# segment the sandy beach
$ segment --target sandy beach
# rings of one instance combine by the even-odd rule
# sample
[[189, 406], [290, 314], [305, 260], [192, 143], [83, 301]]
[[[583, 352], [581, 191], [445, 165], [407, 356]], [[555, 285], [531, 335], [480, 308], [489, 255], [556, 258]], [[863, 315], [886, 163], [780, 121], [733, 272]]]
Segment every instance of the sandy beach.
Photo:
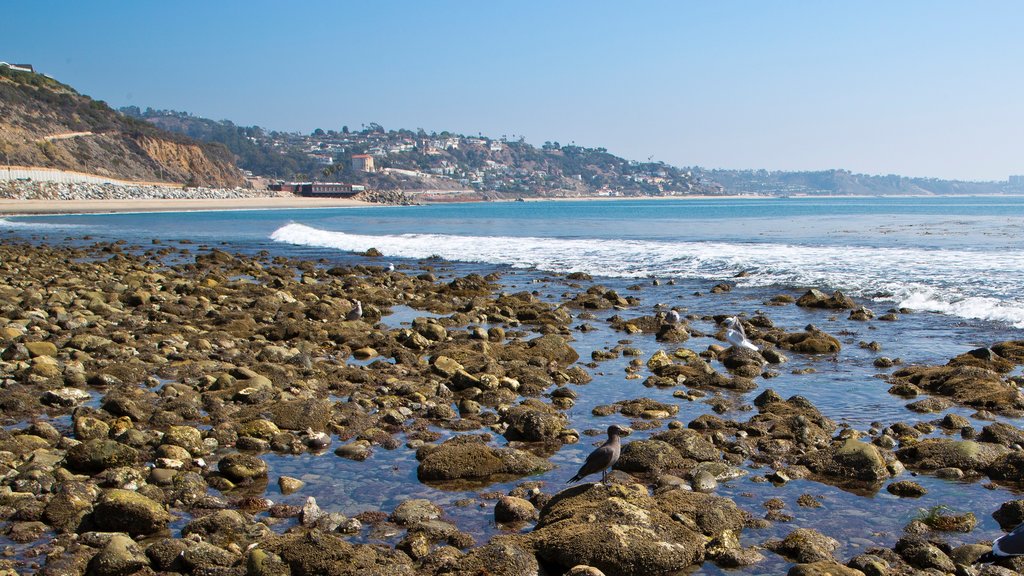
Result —
[[362, 201], [343, 198], [265, 197], [251, 198], [201, 199], [73, 200], [16, 200], [0, 199], [0, 215], [68, 214], [95, 213], [186, 211], [277, 209], [360, 207], [375, 205]]

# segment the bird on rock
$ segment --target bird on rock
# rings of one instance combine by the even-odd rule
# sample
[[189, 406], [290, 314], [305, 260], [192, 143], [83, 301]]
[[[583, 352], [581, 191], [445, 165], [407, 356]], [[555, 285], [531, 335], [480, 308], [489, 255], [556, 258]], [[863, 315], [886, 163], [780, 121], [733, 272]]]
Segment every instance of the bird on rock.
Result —
[[354, 305], [352, 309], [346, 314], [345, 319], [347, 321], [355, 321], [361, 319], [363, 314], [363, 310], [361, 301], [353, 299]]
[[669, 324], [675, 325], [680, 324], [681, 318], [677, 310], [673, 309], [666, 314], [666, 322]]
[[618, 460], [621, 448], [620, 437], [627, 434], [627, 430], [613, 424], [607, 430], [608, 440], [592, 452], [578, 471], [567, 483], [572, 483], [578, 481], [587, 476], [602, 471], [602, 482], [606, 480], [607, 472]]
[[987, 552], [977, 559], [974, 563], [991, 563], [1006, 558], [1017, 556], [1024, 556], [1024, 524], [1021, 524], [1008, 533], [996, 539], [993, 543], [991, 552]]
[[731, 317], [725, 320], [726, 327], [725, 338], [730, 344], [738, 348], [744, 348], [755, 351], [759, 351], [759, 348], [748, 339], [742, 324], [737, 317]]

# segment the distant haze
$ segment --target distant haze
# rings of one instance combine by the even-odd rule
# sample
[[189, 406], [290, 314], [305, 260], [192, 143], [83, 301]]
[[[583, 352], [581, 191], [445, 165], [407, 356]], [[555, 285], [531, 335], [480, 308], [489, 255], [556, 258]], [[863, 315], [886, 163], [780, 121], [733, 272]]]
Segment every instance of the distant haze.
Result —
[[270, 129], [306, 132], [378, 123], [387, 128], [454, 132], [601, 147], [629, 159], [718, 168], [764, 168], [772, 170], [848, 169], [855, 172], [975, 180], [1005, 180], [1009, 174], [1024, 174], [1024, 105], [1024, 3], [1016, 1], [950, 2], [940, 0], [839, 2], [526, 1], [280, 2], [254, 1], [131, 3], [34, 0], [6, 5], [0, 60], [28, 64], [108, 104], [173, 109]]

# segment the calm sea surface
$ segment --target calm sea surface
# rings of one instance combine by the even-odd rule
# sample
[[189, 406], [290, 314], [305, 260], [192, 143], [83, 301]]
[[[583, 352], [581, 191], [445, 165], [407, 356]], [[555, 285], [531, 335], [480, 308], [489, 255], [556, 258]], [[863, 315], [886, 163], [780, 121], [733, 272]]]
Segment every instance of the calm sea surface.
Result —
[[[574, 345], [585, 362], [592, 351], [614, 347], [626, 335], [608, 330], [606, 318], [616, 313], [629, 317], [650, 314], [659, 303], [680, 307], [697, 316], [765, 312], [779, 326], [795, 332], [811, 322], [841, 339], [843, 351], [834, 357], [813, 359], [794, 354], [775, 379], [758, 379], [759, 390], [731, 397], [742, 407], [768, 387], [785, 397], [802, 394], [833, 420], [865, 432], [874, 423], [934, 421], [945, 413], [922, 415], [905, 409], [906, 401], [888, 394], [883, 371], [872, 364], [879, 355], [902, 359], [903, 364], [941, 364], [966, 350], [1024, 336], [1024, 197], [956, 197], [952, 198], [817, 198], [494, 203], [373, 208], [24, 217], [0, 219], [0, 237], [57, 243], [121, 239], [148, 249], [151, 239], [192, 241], [191, 250], [207, 247], [349, 263], [381, 263], [358, 255], [373, 246], [401, 270], [416, 273], [425, 257], [440, 256], [440, 275], [501, 271], [506, 291], [530, 290], [555, 303], [574, 291], [559, 273], [588, 272], [600, 284], [640, 298], [643, 304], [631, 310], [599, 313], [591, 331], [574, 331]], [[1000, 534], [990, 515], [1002, 502], [1022, 497], [1016, 488], [915, 477], [930, 492], [921, 499], [898, 499], [885, 492], [855, 494], [824, 484], [800, 480], [778, 487], [749, 480], [768, 471], [748, 468], [748, 476], [723, 483], [718, 490], [757, 517], [765, 516], [764, 500], [782, 498], [793, 521], [743, 533], [743, 544], [757, 544], [802, 526], [813, 527], [844, 543], [836, 555], [844, 561], [871, 546], [891, 546], [920, 509], [942, 504], [978, 515], [980, 526], [971, 534], [949, 536], [952, 542], [974, 542]], [[266, 455], [272, 478], [287, 473], [308, 482], [301, 492], [284, 497], [272, 482], [268, 498], [298, 504], [312, 494], [324, 509], [352, 514], [368, 510], [390, 511], [405, 498], [426, 497], [442, 505], [449, 519], [482, 542], [501, 530], [493, 524], [493, 501], [480, 499], [481, 491], [506, 492], [518, 483], [495, 484], [477, 491], [446, 491], [418, 483], [414, 452], [404, 447], [390, 451], [379, 449], [365, 462], [352, 462], [332, 455]], [[620, 415], [599, 419], [590, 414], [594, 406], [644, 396], [681, 405], [677, 418], [685, 423], [712, 410], [706, 402], [685, 402], [624, 377], [629, 358], [617, 358], [589, 370], [595, 381], [578, 389], [579, 401], [569, 412], [571, 426], [581, 431], [628, 423]], [[779, 293], [797, 296], [809, 287], [846, 292], [879, 314], [900, 306], [915, 310], [894, 322], [854, 322], [839, 314], [763, 304]], [[550, 458], [557, 468], [534, 479], [547, 482], [546, 491], [557, 491], [592, 448], [589, 436], [578, 444], [565, 446]], [[746, 569], [724, 572], [708, 562], [694, 574], [784, 574], [789, 563], [768, 552], [766, 562]], [[399, 307], [382, 321], [391, 328], [406, 325], [424, 312]], [[630, 336], [646, 358], [662, 347], [650, 335]], [[394, 543], [401, 534], [363, 531], [358, 540]], [[804, 493], [818, 497], [821, 508], [802, 508], [795, 500]], [[717, 340], [695, 337], [683, 345], [699, 352]], [[968, 417], [978, 430], [989, 423], [974, 419], [971, 410], [955, 407], [947, 411]], [[730, 293], [710, 295], [710, 288], [724, 280], [736, 286]], [[696, 319], [693, 327], [714, 334], [714, 322]], [[739, 410], [723, 416], [743, 421], [753, 413]], [[878, 353], [857, 344], [874, 341], [882, 345]], [[801, 368], [814, 368], [814, 374], [793, 374]], [[635, 433], [630, 439], [646, 437], [657, 431]]]

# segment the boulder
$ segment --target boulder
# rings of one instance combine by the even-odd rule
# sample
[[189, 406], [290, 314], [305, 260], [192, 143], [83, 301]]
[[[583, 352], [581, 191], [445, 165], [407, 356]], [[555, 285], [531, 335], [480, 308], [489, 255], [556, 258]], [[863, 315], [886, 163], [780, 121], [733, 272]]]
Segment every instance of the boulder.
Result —
[[830, 296], [819, 290], [815, 289], [810, 289], [796, 301], [797, 305], [803, 307], [833, 309], [854, 309], [856, 306], [852, 299], [837, 290]]
[[764, 543], [766, 548], [794, 561], [807, 564], [820, 562], [835, 563], [836, 561], [832, 554], [839, 546], [839, 542], [812, 529], [800, 528], [791, 532], [783, 540], [770, 540]]
[[66, 463], [69, 468], [76, 471], [87, 473], [96, 473], [111, 468], [132, 465], [139, 459], [138, 451], [131, 447], [113, 440], [105, 439], [93, 439], [74, 446], [68, 450], [66, 457]]
[[830, 561], [820, 561], [818, 562], [799, 564], [795, 565], [787, 572], [787, 576], [865, 576], [865, 572]]
[[799, 459], [799, 463], [806, 466], [816, 473], [838, 479], [855, 479], [873, 483], [880, 482], [890, 477], [885, 458], [876, 446], [850, 438], [841, 443], [837, 443], [826, 448], [808, 454]]
[[496, 522], [507, 522], [530, 521], [538, 519], [538, 512], [531, 502], [525, 499], [511, 496], [501, 496], [495, 505], [494, 513]]
[[935, 470], [943, 468], [957, 468], [963, 470], [983, 471], [994, 464], [1001, 457], [1009, 453], [1009, 449], [996, 444], [978, 442], [967, 440], [955, 440], [943, 438], [926, 439], [896, 451], [896, 455], [903, 464], [910, 468], [925, 470]]
[[536, 576], [540, 569], [536, 557], [532, 551], [528, 548], [511, 541], [495, 538], [488, 544], [471, 550], [468, 554], [457, 562], [458, 569], [454, 573], [460, 575], [481, 575], [486, 574], [490, 576]]
[[565, 428], [568, 422], [566, 417], [549, 406], [539, 403], [534, 404], [514, 406], [506, 411], [501, 419], [509, 425], [503, 435], [510, 440], [539, 441], [555, 439]]
[[658, 473], [681, 468], [686, 466], [686, 462], [676, 449], [665, 441], [652, 440], [638, 440], [627, 443], [621, 450], [621, 456], [613, 468], [627, 472], [650, 473]]
[[136, 573], [150, 565], [150, 561], [140, 546], [129, 537], [122, 534], [113, 534], [106, 545], [95, 555], [89, 563], [87, 574], [91, 576], [125, 576]]
[[626, 576], [646, 576], [675, 573], [700, 562], [704, 555], [704, 538], [698, 533], [686, 527], [659, 508], [656, 500], [648, 496], [644, 485], [626, 485], [600, 486], [588, 485], [567, 489], [556, 495], [541, 510], [540, 519], [534, 531], [523, 538], [542, 560], [565, 571], [581, 564], [599, 569], [605, 573]]
[[151, 534], [165, 527], [170, 521], [172, 517], [161, 504], [135, 491], [119, 489], [110, 489], [103, 493], [93, 510], [93, 522], [102, 530], [127, 533], [134, 536]]
[[441, 516], [442, 510], [436, 505], [425, 499], [411, 499], [405, 501], [398, 505], [391, 515], [390, 520], [401, 526], [409, 526], [423, 521], [436, 519]]
[[914, 385], [930, 393], [945, 396], [960, 404], [996, 412], [1024, 409], [1024, 399], [1016, 386], [1003, 380], [998, 372], [986, 368], [971, 366], [950, 366], [912, 366], [901, 369], [893, 373], [891, 381], [895, 384], [905, 383]]
[[238, 453], [234, 453], [226, 456], [218, 462], [218, 471], [227, 478], [233, 482], [243, 482], [259, 478], [265, 478], [267, 475], [267, 466], [265, 462], [258, 457], [247, 454]]
[[421, 452], [422, 456], [417, 472], [418, 478], [422, 481], [437, 481], [463, 479], [485, 479], [497, 475], [521, 476], [551, 469], [550, 463], [527, 452], [512, 448], [493, 448], [485, 444], [484, 440], [478, 436], [465, 435], [450, 439], [441, 444]]

